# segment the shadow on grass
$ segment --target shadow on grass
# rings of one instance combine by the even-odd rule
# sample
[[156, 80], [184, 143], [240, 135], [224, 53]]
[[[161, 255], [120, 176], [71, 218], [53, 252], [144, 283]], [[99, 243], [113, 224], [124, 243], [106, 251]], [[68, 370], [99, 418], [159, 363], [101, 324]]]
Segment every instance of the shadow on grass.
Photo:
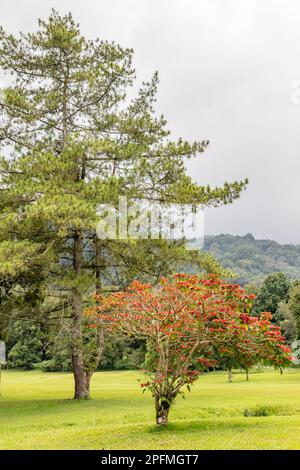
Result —
[[183, 433], [188, 431], [191, 432], [204, 431], [215, 429], [222, 430], [222, 428], [229, 430], [251, 427], [266, 423], [265, 418], [267, 417], [282, 416], [296, 416], [300, 414], [300, 410], [299, 407], [284, 406], [271, 406], [257, 405], [256, 407], [242, 410], [238, 414], [225, 414], [221, 417], [219, 413], [214, 414], [212, 413], [208, 416], [203, 416], [203, 418], [170, 421], [169, 425], [163, 426], [154, 425], [147, 428], [145, 432], [152, 433], [176, 432]]
[[176, 434], [212, 432], [225, 432], [229, 431], [242, 432], [251, 428], [256, 428], [261, 425], [265, 425], [266, 421], [261, 419], [261, 421], [243, 418], [232, 418], [229, 420], [215, 419], [210, 419], [195, 421], [172, 422], [165, 426], [156, 426], [158, 425], [148, 426], [145, 430], [145, 432], [151, 434], [162, 434], [160, 435], [171, 433]]

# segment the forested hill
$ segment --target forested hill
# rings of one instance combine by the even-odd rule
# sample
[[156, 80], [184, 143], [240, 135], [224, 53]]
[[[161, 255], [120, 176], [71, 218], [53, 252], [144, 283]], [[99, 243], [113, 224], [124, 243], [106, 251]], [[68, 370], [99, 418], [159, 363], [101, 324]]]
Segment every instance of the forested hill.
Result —
[[244, 236], [235, 236], [227, 234], [222, 234], [215, 236], [205, 236], [204, 250], [211, 252], [218, 261], [225, 267], [229, 268], [238, 274], [237, 282], [243, 285], [249, 282], [254, 282], [261, 281], [267, 275], [272, 272], [280, 271], [288, 275], [293, 279], [300, 279], [300, 245], [293, 245], [289, 244], [283, 245], [271, 240], [256, 240], [251, 233]]

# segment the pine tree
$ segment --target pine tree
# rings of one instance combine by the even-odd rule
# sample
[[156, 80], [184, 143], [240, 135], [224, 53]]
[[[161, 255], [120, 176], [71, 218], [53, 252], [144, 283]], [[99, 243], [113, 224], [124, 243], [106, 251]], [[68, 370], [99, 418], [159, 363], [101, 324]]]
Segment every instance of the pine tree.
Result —
[[157, 117], [154, 110], [158, 81], [157, 72], [148, 83], [144, 83], [134, 99], [129, 99], [127, 95], [135, 80], [135, 71], [132, 65], [133, 51], [105, 41], [84, 39], [71, 14], [60, 16], [54, 9], [47, 21], [39, 20], [39, 31], [15, 37], [0, 29], [0, 66], [10, 77], [10, 85], [1, 92], [0, 139], [5, 152], [0, 164], [1, 215], [0, 224], [0, 261], [8, 263], [7, 269], [25, 272], [40, 270], [42, 279], [36, 281], [44, 294], [56, 302], [55, 311], [69, 319], [75, 387], [75, 398], [88, 398], [90, 378], [100, 359], [104, 340], [102, 331], [96, 330], [92, 339], [90, 331], [86, 336], [82, 311], [92, 292], [120, 288], [135, 277], [157, 279], [172, 269], [176, 263], [195, 262], [209, 270], [217, 269], [216, 265], [209, 256], [186, 252], [183, 242], [173, 243], [162, 240], [102, 240], [97, 238], [95, 228], [98, 219], [96, 211], [99, 204], [108, 203], [117, 207], [120, 194], [132, 199], [207, 206], [233, 202], [246, 185], [247, 181], [228, 183], [218, 188], [196, 185], [186, 173], [184, 159], [196, 157], [206, 149], [208, 141], [192, 142], [170, 140], [164, 117]]

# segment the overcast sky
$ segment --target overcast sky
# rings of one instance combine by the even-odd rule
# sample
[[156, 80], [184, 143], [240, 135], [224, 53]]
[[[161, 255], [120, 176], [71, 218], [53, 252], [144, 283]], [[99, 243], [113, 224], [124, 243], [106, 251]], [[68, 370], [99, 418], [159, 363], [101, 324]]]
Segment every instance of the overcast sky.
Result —
[[80, 22], [83, 34], [91, 38], [97, 37], [118, 42], [135, 50], [135, 64], [139, 81], [149, 78], [156, 69], [160, 75], [160, 86], [157, 108], [167, 119], [174, 138], [181, 137], [196, 140], [208, 139], [211, 143], [209, 149], [198, 159], [189, 165], [189, 171], [199, 183], [221, 184], [226, 180], [249, 178], [249, 187], [233, 205], [206, 211], [206, 233], [229, 233], [242, 235], [250, 231], [257, 238], [271, 238], [283, 243], [300, 243], [300, 105], [293, 95], [293, 87], [300, 85], [300, 0], [73, 0], [1, 0], [1, 24], [10, 32], [35, 30], [37, 17], [47, 17], [52, 6], [64, 13], [71, 10], [76, 20]]

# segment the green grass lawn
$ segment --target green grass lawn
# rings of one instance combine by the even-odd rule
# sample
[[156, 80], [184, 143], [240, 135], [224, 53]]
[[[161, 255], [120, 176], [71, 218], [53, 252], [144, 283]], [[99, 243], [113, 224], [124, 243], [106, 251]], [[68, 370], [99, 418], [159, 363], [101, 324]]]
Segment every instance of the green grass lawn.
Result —
[[[154, 416], [152, 400], [149, 393], [142, 394], [137, 382], [139, 372], [103, 372], [95, 374], [92, 384], [92, 399], [88, 401], [76, 402], [71, 399], [72, 395], [73, 379], [71, 374], [57, 373], [24, 372], [6, 371], [2, 372], [2, 395], [0, 399], [0, 449], [269, 449], [300, 449], [300, 371], [290, 370], [281, 375], [272, 371], [251, 374], [250, 381], [246, 382], [244, 374], [234, 374], [234, 383], [228, 384], [224, 373], [213, 373], [202, 376], [192, 388], [191, 393], [186, 392], [186, 401], [179, 397], [170, 415], [171, 424], [163, 429], [158, 429], [154, 424]], [[259, 406], [268, 416], [244, 417], [243, 412], [246, 408], [252, 411]]]

